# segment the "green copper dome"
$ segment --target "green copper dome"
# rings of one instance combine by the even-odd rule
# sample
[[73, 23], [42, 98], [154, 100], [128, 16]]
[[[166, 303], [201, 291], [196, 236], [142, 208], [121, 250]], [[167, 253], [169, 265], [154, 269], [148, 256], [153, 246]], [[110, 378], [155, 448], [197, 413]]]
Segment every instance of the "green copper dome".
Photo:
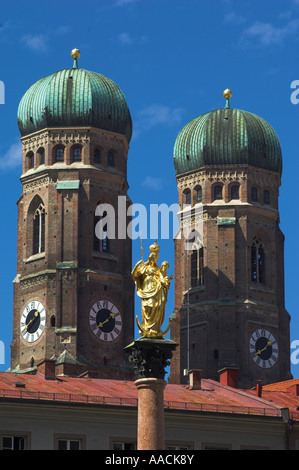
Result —
[[184, 127], [178, 135], [175, 143], [173, 156], [176, 176], [208, 166], [229, 166], [246, 165], [281, 173], [282, 169], [282, 160], [280, 142], [273, 128], [262, 118], [254, 114], [237, 109], [230, 108], [227, 100], [227, 107], [211, 111], [192, 120]]
[[93, 127], [125, 135], [129, 143], [132, 135], [132, 122], [130, 112], [124, 96], [119, 87], [111, 80], [101, 74], [78, 68], [76, 59], [73, 68], [62, 70], [47, 76], [39, 80], [28, 89], [20, 101], [17, 116], [19, 129], [22, 136], [50, 127]]

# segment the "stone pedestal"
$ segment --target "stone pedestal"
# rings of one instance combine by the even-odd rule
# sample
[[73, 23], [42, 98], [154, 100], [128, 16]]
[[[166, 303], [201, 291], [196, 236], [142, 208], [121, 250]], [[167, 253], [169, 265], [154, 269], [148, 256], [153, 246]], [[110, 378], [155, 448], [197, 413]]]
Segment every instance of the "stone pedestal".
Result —
[[171, 340], [140, 338], [125, 348], [125, 350], [129, 355], [129, 360], [137, 377], [135, 384], [138, 390], [138, 433], [137, 446], [138, 450], [162, 450], [165, 448], [164, 427], [164, 390], [167, 383], [164, 379], [166, 371], [165, 369], [170, 363], [172, 352], [176, 348], [176, 343]]

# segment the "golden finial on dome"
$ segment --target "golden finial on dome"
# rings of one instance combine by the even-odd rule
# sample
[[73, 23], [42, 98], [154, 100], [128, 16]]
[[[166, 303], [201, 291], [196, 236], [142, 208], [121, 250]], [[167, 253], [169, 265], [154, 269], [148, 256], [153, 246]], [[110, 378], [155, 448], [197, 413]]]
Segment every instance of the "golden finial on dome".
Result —
[[223, 91], [223, 95], [226, 100], [226, 104], [225, 108], [230, 108], [229, 99], [230, 99], [232, 95], [232, 91], [229, 89], [227, 89]]
[[80, 56], [80, 50], [76, 48], [74, 48], [71, 52], [71, 57], [74, 59], [78, 59]]
[[79, 49], [75, 48], [71, 51], [71, 56], [74, 60], [73, 65], [73, 69], [78, 69], [77, 59], [80, 57], [80, 53]]
[[223, 94], [224, 98], [229, 99], [232, 97], [232, 91], [229, 89], [225, 89], [227, 90], [224, 90]]

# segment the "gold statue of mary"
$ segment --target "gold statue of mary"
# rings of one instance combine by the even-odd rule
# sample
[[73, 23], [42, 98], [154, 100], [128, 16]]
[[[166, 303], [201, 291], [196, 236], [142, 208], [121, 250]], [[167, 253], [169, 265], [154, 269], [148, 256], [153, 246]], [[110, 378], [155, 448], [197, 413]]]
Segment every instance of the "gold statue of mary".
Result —
[[135, 266], [132, 272], [132, 276], [136, 286], [137, 295], [141, 298], [142, 314], [142, 325], [138, 322], [138, 317], [136, 317], [140, 335], [147, 338], [163, 338], [168, 333], [170, 324], [164, 333], [161, 329], [165, 316], [165, 309], [170, 282], [173, 276], [168, 276], [167, 271], [169, 264], [166, 260], [161, 265], [161, 269], [157, 264], [160, 248], [156, 241], [150, 247], [150, 254], [147, 261], [140, 260]]

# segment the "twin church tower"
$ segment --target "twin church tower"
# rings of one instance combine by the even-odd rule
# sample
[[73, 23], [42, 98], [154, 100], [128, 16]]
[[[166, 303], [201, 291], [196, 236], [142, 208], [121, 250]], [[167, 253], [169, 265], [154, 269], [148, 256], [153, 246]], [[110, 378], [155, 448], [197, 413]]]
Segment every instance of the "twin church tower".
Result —
[[[107, 77], [78, 67], [79, 50], [72, 50], [73, 67], [54, 73], [39, 80], [28, 89], [19, 103], [18, 122], [23, 149], [22, 194], [18, 201], [18, 243], [17, 270], [14, 285], [13, 339], [11, 346], [11, 371], [63, 375], [134, 380], [132, 370], [123, 349], [134, 340], [134, 286], [132, 278], [132, 244], [130, 239], [110, 239], [104, 223], [100, 239], [95, 233], [95, 227], [105, 215], [95, 209], [104, 203], [114, 206], [117, 221], [118, 197], [123, 196], [129, 205], [127, 174], [127, 159], [132, 130], [130, 111], [122, 91]], [[266, 383], [290, 379], [290, 358], [289, 317], [284, 304], [284, 238], [279, 227], [278, 196], [282, 165], [281, 149], [277, 135], [266, 121], [256, 115], [230, 107], [230, 93], [226, 90], [226, 106], [195, 118], [184, 127], [177, 137], [174, 148], [174, 162], [178, 188], [180, 224], [190, 243], [183, 237], [174, 240], [175, 260], [175, 308], [170, 318], [171, 339], [179, 343], [172, 360], [169, 382], [185, 383], [184, 369], [202, 369], [202, 376], [218, 380], [218, 370], [227, 367], [237, 370], [240, 388], [254, 386], [259, 379]]]

